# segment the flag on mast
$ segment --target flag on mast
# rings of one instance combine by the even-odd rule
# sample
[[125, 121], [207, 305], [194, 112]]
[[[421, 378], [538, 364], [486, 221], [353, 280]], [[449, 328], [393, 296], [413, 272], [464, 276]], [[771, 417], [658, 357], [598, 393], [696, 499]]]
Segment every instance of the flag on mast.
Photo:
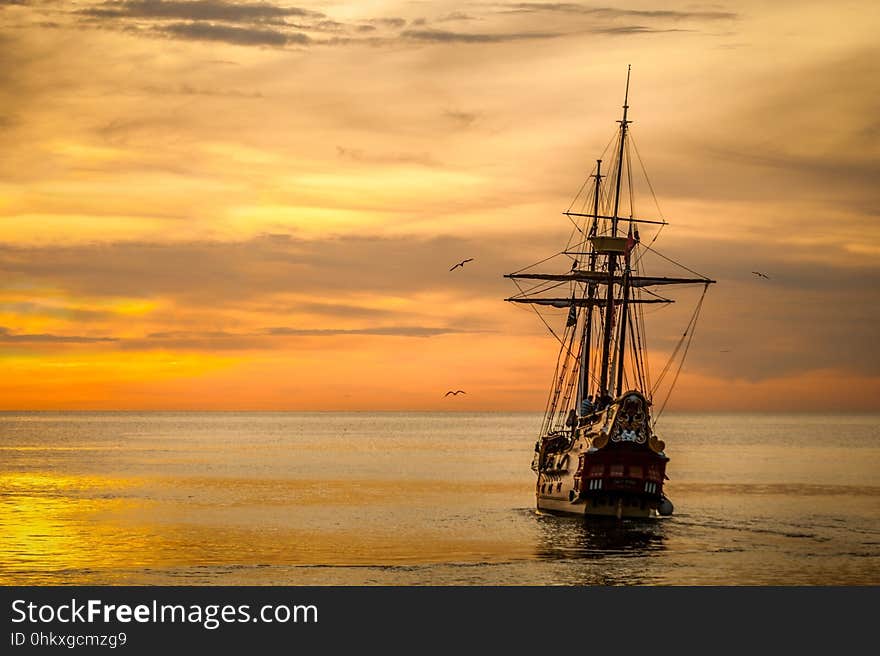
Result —
[[627, 241], [625, 247], [624, 254], [628, 257], [638, 240], [633, 236], [632, 226], [630, 225], [627, 236]]

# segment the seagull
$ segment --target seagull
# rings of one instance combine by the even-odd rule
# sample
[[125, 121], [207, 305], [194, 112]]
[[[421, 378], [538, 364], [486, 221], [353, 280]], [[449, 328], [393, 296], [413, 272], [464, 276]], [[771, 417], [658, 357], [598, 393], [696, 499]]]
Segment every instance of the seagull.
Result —
[[752, 271], [752, 273], [758, 277], [762, 278], [769, 279], [769, 275], [768, 277], [766, 274], [756, 271]]
[[474, 258], [469, 258], [464, 260], [450, 268], [450, 272], [459, 267], [463, 267], [464, 264], [468, 262], [473, 261]]
[[466, 392], [462, 390], [458, 390], [454, 391], [450, 390], [443, 396], [445, 397], [451, 395], [466, 394]]

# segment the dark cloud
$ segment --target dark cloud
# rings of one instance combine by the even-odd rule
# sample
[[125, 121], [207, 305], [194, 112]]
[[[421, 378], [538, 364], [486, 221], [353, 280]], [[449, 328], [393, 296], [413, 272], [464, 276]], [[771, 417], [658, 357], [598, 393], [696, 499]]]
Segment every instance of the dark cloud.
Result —
[[428, 276], [424, 269], [432, 263], [439, 270], [446, 270], [460, 240], [419, 242], [415, 240], [368, 238], [326, 239], [312, 242], [281, 235], [267, 235], [240, 242], [137, 243], [131, 242], [108, 245], [88, 244], [78, 246], [17, 248], [0, 245], [0, 268], [10, 280], [19, 277], [56, 284], [61, 279], [69, 291], [86, 295], [140, 297], [166, 295], [194, 300], [229, 298], [234, 303], [268, 294], [310, 291], [322, 288], [329, 294], [344, 290], [376, 291], [418, 289]]
[[273, 307], [272, 310], [276, 312], [283, 311], [316, 315], [348, 318], [353, 317], [357, 318], [370, 317], [388, 317], [399, 313], [388, 309], [367, 307], [363, 306], [339, 303], [302, 302], [294, 306], [290, 306], [286, 308]]
[[171, 350], [175, 349], [217, 351], [286, 348], [290, 346], [290, 338], [307, 337], [326, 338], [344, 336], [365, 336], [427, 338], [441, 335], [468, 333], [476, 331], [445, 327], [407, 326], [380, 326], [348, 329], [338, 328], [320, 328], [312, 329], [281, 326], [268, 328], [256, 331], [239, 333], [223, 331], [166, 331], [149, 333], [144, 338], [120, 340], [119, 347], [126, 350], [151, 350], [158, 349]]
[[[151, 95], [158, 96], [168, 95], [189, 96], [200, 96], [224, 98], [242, 98], [261, 99], [265, 97], [264, 94], [258, 91], [246, 91], [231, 89], [200, 87], [184, 83], [179, 85], [167, 86], [157, 86], [147, 85], [143, 87], [144, 91]], [[135, 123], [136, 119], [128, 119], [125, 122], [120, 119], [114, 121], [117, 125], [127, 123]]]
[[[536, 239], [390, 238], [368, 237], [306, 241], [284, 236], [265, 236], [241, 242], [133, 243], [27, 247], [0, 246], [0, 278], [11, 284], [53, 288], [85, 298], [157, 297], [205, 317], [231, 308], [262, 316], [263, 325], [286, 315], [319, 314], [324, 328], [303, 328], [280, 322], [273, 328], [244, 333], [217, 331], [197, 334], [172, 328], [151, 334], [137, 343], [125, 339], [125, 348], [222, 344], [223, 348], [256, 348], [282, 336], [383, 335], [429, 336], [454, 332], [498, 330], [497, 317], [505, 317], [501, 300], [515, 290], [501, 275], [554, 252], [561, 235], [548, 234]], [[760, 379], [824, 368], [841, 368], [874, 375], [880, 373], [880, 351], [876, 346], [876, 327], [880, 322], [880, 271], [863, 265], [821, 264], [827, 248], [744, 244], [706, 239], [697, 240], [663, 239], [657, 245], [664, 254], [718, 280], [708, 294], [690, 361], [697, 369], [723, 376]], [[379, 297], [418, 298], [421, 293], [446, 294], [457, 299], [500, 308], [495, 320], [458, 316], [453, 324], [438, 326], [417, 317], [418, 308], [411, 303], [402, 311], [359, 307], [350, 299]], [[699, 289], [682, 289], [672, 296], [682, 302], [662, 310], [649, 309], [649, 344], [671, 350], [690, 314]], [[652, 274], [669, 274], [658, 257], [646, 256], [641, 265]], [[476, 256], [469, 270], [449, 272], [449, 266], [464, 256]], [[333, 328], [339, 318], [363, 319], [359, 328]], [[741, 357], [722, 359], [719, 350], [736, 348]], [[301, 304], [292, 303], [285, 295], [311, 297]], [[750, 270], [767, 272], [772, 280], [758, 280]], [[750, 255], [746, 266], [741, 258], [745, 250]], [[535, 318], [535, 333], [542, 328]], [[378, 318], [383, 325], [369, 325]], [[555, 270], [551, 261], [544, 269]]]
[[561, 33], [552, 32], [494, 33], [468, 33], [429, 29], [424, 30], [406, 30], [400, 33], [402, 37], [411, 40], [436, 43], [497, 43], [537, 39], [550, 39], [565, 36]]
[[127, 339], [118, 343], [120, 349], [131, 351], [145, 351], [154, 350], [175, 351], [179, 350], [194, 351], [238, 351], [264, 349], [271, 348], [272, 344], [264, 337], [245, 335], [237, 335], [233, 333], [217, 333], [181, 332], [172, 337], [151, 336], [139, 339]]
[[81, 322], [88, 321], [99, 321], [113, 318], [115, 314], [106, 311], [48, 305], [24, 301], [17, 302], [0, 302], [0, 312], [28, 316], [45, 316]]
[[[226, 2], [222, 0], [197, 0], [188, 2], [173, 0], [112, 0], [95, 6], [74, 11], [81, 24], [111, 28], [142, 36], [159, 34], [169, 37], [193, 40], [216, 41], [245, 46], [272, 46], [277, 47], [312, 44], [335, 46], [354, 44], [374, 45], [389, 42], [384, 38], [354, 38], [348, 34], [400, 29], [406, 25], [405, 19], [395, 17], [372, 19], [358, 25], [336, 21], [319, 12], [297, 7], [289, 7], [265, 2], [251, 3]], [[323, 33], [337, 34], [332, 38], [320, 40], [316, 35]], [[314, 39], [307, 33], [316, 33]]]
[[406, 326], [386, 326], [349, 329], [335, 328], [298, 328], [282, 326], [246, 333], [235, 333], [223, 331], [161, 331], [147, 334], [145, 338], [162, 340], [169, 339], [234, 339], [258, 337], [301, 336], [373, 335], [387, 336], [427, 337], [445, 334], [470, 332], [474, 331], [442, 327]]
[[470, 330], [462, 330], [458, 329], [416, 326], [388, 326], [382, 327], [355, 329], [301, 329], [286, 327], [269, 328], [268, 334], [279, 336], [327, 336], [350, 335], [399, 336], [414, 337], [428, 337], [447, 334], [475, 332]]
[[43, 333], [35, 334], [12, 333], [7, 327], [0, 327], [0, 342], [7, 343], [71, 344], [81, 344], [107, 342], [115, 342], [119, 339], [110, 337], [90, 337], [47, 334]]
[[232, 26], [193, 22], [189, 23], [176, 23], [160, 27], [160, 32], [174, 37], [206, 41], [219, 41], [237, 45], [255, 45], [282, 46], [292, 44], [306, 44], [310, 42], [310, 38], [306, 34], [292, 33], [270, 29]]
[[200, 338], [219, 339], [238, 337], [247, 337], [254, 336], [254, 333], [248, 334], [233, 333], [222, 331], [161, 331], [147, 334], [145, 338], [152, 339], [174, 339], [198, 337]]
[[332, 20], [323, 20], [309, 25], [308, 29], [323, 31], [338, 31], [346, 29], [348, 27], [346, 24]]
[[[533, 13], [581, 15], [597, 25], [569, 25], [571, 19], [565, 18], [567, 28], [548, 27], [538, 31], [530, 24], [527, 31], [497, 28], [478, 33], [427, 28], [425, 19], [408, 20], [400, 17], [369, 18], [352, 25], [337, 21], [320, 12], [268, 2], [241, 3], [222, 0], [110, 0], [96, 5], [70, 11], [80, 18], [80, 24], [115, 29], [142, 36], [159, 34], [169, 37], [192, 40], [223, 42], [243, 46], [270, 46], [279, 47], [310, 44], [326, 46], [369, 45], [390, 45], [401, 39], [418, 43], [500, 43], [537, 39], [549, 39], [580, 33], [615, 35], [633, 35], [677, 30], [642, 24], [617, 25], [613, 21], [638, 18], [642, 21], [672, 21], [735, 18], [735, 13], [719, 11], [632, 10], [590, 7], [571, 3], [544, 4], [521, 3], [505, 8], [501, 14], [529, 14]], [[431, 20], [435, 23], [458, 23], [489, 20], [493, 14], [473, 15], [456, 11]], [[319, 39], [320, 32], [334, 34], [333, 38]]]
[[383, 26], [391, 28], [398, 29], [405, 27], [407, 23], [405, 19], [397, 17], [392, 17], [388, 18], [373, 19], [369, 21], [371, 24]]
[[574, 3], [518, 3], [506, 6], [505, 13], [546, 13], [551, 12], [571, 14], [586, 14], [605, 18], [632, 17], [654, 19], [681, 20], [697, 19], [704, 20], [728, 20], [738, 18], [738, 13], [723, 11], [688, 11], [627, 9], [603, 7], [596, 7]]
[[279, 22], [288, 17], [323, 17], [321, 13], [294, 7], [286, 7], [265, 3], [236, 3], [219, 0], [192, 0], [188, 1], [166, 0], [123, 0], [105, 2], [95, 7], [80, 10], [80, 14], [97, 18], [166, 19], [201, 21], [218, 21], [240, 23], [271, 22]]
[[461, 12], [452, 12], [442, 17], [433, 19], [433, 22], [446, 22], [465, 21], [480, 20], [475, 17]]
[[[533, 256], [535, 261], [548, 254], [564, 236], [550, 233], [545, 241], [532, 239], [528, 244], [499, 240], [453, 238], [355, 237], [302, 240], [282, 235], [267, 235], [239, 242], [201, 242], [86, 244], [81, 245], [17, 247], [0, 244], [0, 279], [12, 284], [59, 289], [72, 296], [91, 298], [166, 298], [182, 307], [213, 312], [223, 308], [239, 309], [292, 303], [284, 295], [309, 296], [307, 310], [357, 305], [365, 298], [393, 295], [404, 299], [425, 291], [450, 293], [463, 300], [487, 296], [501, 298], [512, 290], [500, 273], [519, 268]], [[453, 263], [478, 254], [465, 275], [448, 270]]]
[[[352, 237], [307, 241], [280, 235], [268, 235], [240, 242], [132, 243], [20, 247], [0, 246], [0, 278], [11, 285], [50, 288], [81, 298], [162, 298], [171, 307], [193, 314], [201, 324], [222, 325], [226, 310], [247, 312], [264, 327], [241, 332], [180, 330], [174, 314], [140, 340], [119, 340], [119, 348], [216, 349], [278, 348], [284, 337], [383, 336], [425, 337], [453, 333], [495, 331], [523, 308], [504, 305], [501, 299], [514, 293], [513, 285], [501, 275], [554, 252], [565, 235], [544, 233], [538, 238], [412, 238]], [[822, 369], [841, 369], [871, 375], [880, 375], [880, 352], [876, 344], [876, 326], [880, 324], [880, 270], [856, 263], [823, 264], [827, 246], [759, 245], [701, 238], [678, 241], [671, 232], [656, 245], [666, 255], [719, 281], [709, 289], [687, 369], [723, 377], [760, 380]], [[415, 299], [424, 294], [442, 295], [494, 309], [484, 317], [453, 314], [442, 325], [419, 314], [418, 304], [410, 303], [400, 310], [359, 307], [360, 299], [393, 297]], [[669, 352], [673, 348], [700, 292], [699, 287], [668, 291], [679, 303], [665, 309], [647, 308], [648, 344]], [[108, 338], [14, 335], [7, 330], [0, 334], [0, 342], [112, 341]], [[649, 274], [673, 274], [658, 256], [646, 256], [640, 264]], [[284, 318], [316, 314], [318, 327], [299, 327]], [[466, 256], [475, 258], [469, 268], [449, 273], [449, 266]], [[544, 271], [567, 270], [568, 262], [542, 264]], [[565, 320], [560, 311], [547, 311], [550, 322]], [[765, 271], [772, 279], [759, 281], [750, 271]], [[534, 317], [534, 335], [543, 329]], [[151, 327], [163, 317], [150, 315]], [[290, 298], [308, 297], [300, 304]]]
[[[718, 280], [708, 291], [688, 367], [718, 376], [751, 380], [761, 380], [823, 369], [843, 369], [869, 375], [880, 375], [880, 350], [876, 345], [876, 326], [880, 324], [880, 270], [869, 265], [823, 264], [823, 248], [788, 245], [701, 241], [696, 243], [674, 242], [663, 250], [664, 254]], [[678, 338], [670, 326], [650, 338], [652, 344], [672, 349]], [[752, 270], [765, 272], [771, 279], [758, 279]], [[653, 271], [656, 261], [646, 258], [643, 264]], [[695, 298], [700, 290], [690, 290], [689, 297]], [[665, 321], [657, 314], [661, 326]]]
[[444, 116], [451, 119], [460, 127], [470, 127], [476, 122], [479, 117], [478, 113], [459, 110], [445, 110], [443, 113]]
[[597, 27], [590, 29], [590, 32], [598, 34], [615, 35], [624, 35], [643, 34], [656, 33], [679, 32], [687, 32], [687, 30], [673, 28], [665, 29], [654, 28], [638, 25], [629, 25], [625, 26]]

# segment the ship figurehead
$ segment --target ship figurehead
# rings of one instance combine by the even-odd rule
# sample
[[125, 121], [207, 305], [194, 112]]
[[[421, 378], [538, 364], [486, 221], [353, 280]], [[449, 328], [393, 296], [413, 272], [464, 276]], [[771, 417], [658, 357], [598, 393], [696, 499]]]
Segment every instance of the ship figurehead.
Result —
[[646, 444], [649, 433], [647, 403], [646, 399], [637, 391], [633, 391], [626, 394], [618, 405], [615, 429], [610, 440], [617, 442], [628, 442], [638, 444]]

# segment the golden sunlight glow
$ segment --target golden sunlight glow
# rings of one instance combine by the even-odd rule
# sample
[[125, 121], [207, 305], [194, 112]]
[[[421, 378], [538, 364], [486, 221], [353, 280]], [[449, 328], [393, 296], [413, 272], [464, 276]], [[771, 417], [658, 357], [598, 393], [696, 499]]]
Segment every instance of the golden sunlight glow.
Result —
[[[633, 214], [670, 220], [652, 247], [719, 281], [711, 288], [671, 409], [803, 408], [877, 409], [880, 228], [877, 223], [876, 22], [868, 2], [774, 4], [749, 2], [700, 8], [684, 3], [656, 9], [614, 2], [595, 12], [557, 3], [466, 7], [449, 2], [299, 3], [314, 16], [272, 25], [244, 17], [210, 21], [196, 14], [179, 23], [121, 3], [118, 11], [104, 12], [100, 0], [71, 5], [0, 2], [1, 69], [0, 116], [4, 153], [0, 166], [0, 407], [14, 409], [541, 409], [559, 345], [532, 310], [503, 303], [515, 288], [501, 276], [559, 252], [574, 226], [562, 215], [617, 129], [627, 63], [631, 65], [632, 163], [644, 162], [649, 179], [636, 172]], [[649, 313], [650, 366], [661, 369], [688, 319], [686, 293], [679, 307]], [[550, 309], [542, 316], [559, 328], [565, 313]], [[453, 401], [442, 396], [449, 387], [469, 390]], [[646, 226], [643, 245], [658, 234]]]

